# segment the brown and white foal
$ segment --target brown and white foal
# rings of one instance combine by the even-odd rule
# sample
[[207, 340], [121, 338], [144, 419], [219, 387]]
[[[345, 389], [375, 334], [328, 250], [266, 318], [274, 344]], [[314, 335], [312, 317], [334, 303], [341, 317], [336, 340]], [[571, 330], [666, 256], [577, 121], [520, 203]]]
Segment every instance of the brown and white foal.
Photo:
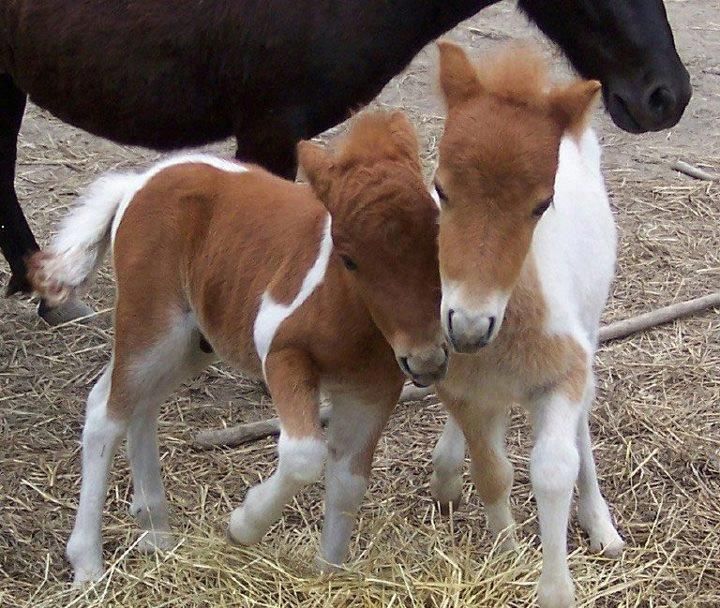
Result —
[[472, 477], [485, 507], [489, 527], [495, 535], [505, 533], [505, 547], [514, 545], [509, 501], [513, 472], [504, 448], [507, 413], [512, 402], [522, 404], [530, 412], [535, 438], [529, 470], [538, 509], [544, 564], [537, 594], [542, 607], [571, 607], [575, 597], [567, 561], [566, 538], [573, 486], [578, 485], [580, 522], [589, 535], [592, 549], [616, 556], [623, 546], [598, 486], [587, 420], [594, 393], [593, 361], [600, 318], [614, 272], [616, 240], [614, 224], [600, 170], [600, 150], [595, 134], [586, 125], [600, 83], [578, 80], [562, 87], [549, 83], [543, 58], [527, 49], [509, 50], [476, 70], [461, 49], [445, 42], [440, 45], [440, 80], [448, 111], [446, 126], [441, 140], [436, 186], [440, 207], [439, 256], [442, 287], [442, 322], [453, 350], [446, 379], [436, 387], [451, 416], [434, 453], [433, 494], [442, 504], [458, 500], [462, 484], [461, 475], [466, 438], [470, 448]]
[[[444, 375], [447, 358], [439, 317], [440, 289], [436, 250], [437, 208], [423, 183], [414, 131], [404, 115], [377, 113], [357, 117], [341, 150], [334, 156], [305, 141], [299, 145], [299, 161], [312, 186], [290, 183], [261, 169], [202, 155], [179, 156], [160, 163], [143, 174], [109, 175], [98, 180], [63, 225], [50, 250], [32, 260], [34, 289], [55, 303], [71, 295], [89, 280], [111, 238], [117, 285], [113, 358], [89, 395], [83, 436], [81, 493], [77, 519], [66, 550], [78, 583], [102, 576], [101, 520], [111, 462], [122, 437], [127, 436], [134, 489], [131, 511], [147, 534], [142, 541], [147, 548], [167, 546], [171, 539], [156, 438], [158, 407], [177, 386], [219, 358], [246, 373], [266, 380], [281, 421], [277, 471], [248, 492], [244, 504], [230, 515], [229, 538], [242, 544], [256, 543], [280, 516], [282, 508], [302, 487], [318, 479], [326, 462], [326, 512], [320, 558], [335, 565], [345, 557], [357, 510], [365, 490], [376, 443], [403, 385], [404, 373], [420, 384], [429, 384]], [[329, 397], [334, 409], [325, 442], [317, 413], [321, 391]]]

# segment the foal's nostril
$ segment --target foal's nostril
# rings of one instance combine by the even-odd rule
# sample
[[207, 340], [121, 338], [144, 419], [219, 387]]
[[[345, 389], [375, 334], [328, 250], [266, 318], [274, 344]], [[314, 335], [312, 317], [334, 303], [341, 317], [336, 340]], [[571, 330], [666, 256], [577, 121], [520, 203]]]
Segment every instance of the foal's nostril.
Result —
[[663, 117], [674, 110], [676, 100], [671, 90], [662, 84], [653, 90], [647, 97], [647, 105], [649, 110], [657, 117]]
[[452, 320], [455, 313], [455, 309], [450, 309], [448, 312], [448, 332], [451, 337], [453, 334], [453, 327]]
[[488, 329], [485, 338], [485, 340], [489, 341], [492, 337], [496, 322], [496, 318], [495, 316], [492, 316], [488, 317]]
[[412, 375], [412, 373], [409, 366], [408, 359], [407, 357], [400, 357], [399, 360], [401, 369], [406, 373], [409, 375]]

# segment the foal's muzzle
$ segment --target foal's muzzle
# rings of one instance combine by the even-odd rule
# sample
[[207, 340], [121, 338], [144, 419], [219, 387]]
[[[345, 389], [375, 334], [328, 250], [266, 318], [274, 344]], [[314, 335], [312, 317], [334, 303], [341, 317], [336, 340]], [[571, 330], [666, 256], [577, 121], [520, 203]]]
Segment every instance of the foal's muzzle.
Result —
[[429, 386], [443, 379], [447, 371], [448, 361], [448, 349], [444, 344], [423, 350], [414, 350], [405, 356], [399, 355], [397, 357], [398, 364], [402, 370], [412, 381], [417, 386], [424, 387]]
[[449, 340], [455, 352], [468, 354], [476, 352], [488, 344], [495, 338], [501, 322], [496, 315], [474, 312], [461, 309], [450, 308], [444, 321], [444, 326]]

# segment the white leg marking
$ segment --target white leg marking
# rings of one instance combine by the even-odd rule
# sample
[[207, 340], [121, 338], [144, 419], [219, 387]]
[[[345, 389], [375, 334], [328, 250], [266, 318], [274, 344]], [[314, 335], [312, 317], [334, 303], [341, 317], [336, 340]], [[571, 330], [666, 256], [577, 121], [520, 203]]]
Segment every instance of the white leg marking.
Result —
[[214, 356], [200, 351], [198, 347], [199, 336], [194, 313], [177, 312], [173, 323], [149, 350], [134, 361], [131, 377], [134, 395], [137, 399], [128, 431], [128, 457], [131, 465], [133, 481], [133, 501], [130, 510], [142, 529], [150, 532], [137, 545], [142, 552], [173, 547], [173, 539], [170, 533], [168, 507], [162, 479], [157, 440], [157, 419], [159, 407], [167, 396], [189, 377], [194, 376], [211, 362]]
[[76, 584], [96, 580], [103, 574], [101, 529], [103, 507], [106, 497], [109, 473], [113, 457], [126, 430], [126, 426], [111, 419], [107, 413], [107, 403], [110, 391], [112, 368], [112, 361], [91, 391], [87, 403], [85, 424], [82, 436], [82, 476], [80, 500], [74, 527], [66, 548], [66, 554], [74, 569], [74, 580]]
[[326, 487], [325, 514], [318, 566], [324, 572], [343, 562], [347, 554], [358, 511], [366, 491], [368, 479], [364, 471], [369, 471], [377, 442], [393, 404], [385, 407], [381, 404], [362, 402], [352, 395], [332, 395], [333, 413], [328, 428], [329, 455], [326, 470]]
[[266, 359], [271, 347], [273, 339], [280, 325], [302, 305], [324, 279], [332, 249], [331, 216], [327, 215], [317, 258], [303, 280], [300, 290], [291, 303], [286, 305], [275, 302], [267, 291], [263, 294], [259, 310], [254, 323], [254, 343], [264, 371]]
[[465, 456], [465, 438], [460, 427], [451, 414], [449, 415], [440, 437], [434, 449], [432, 458], [433, 466], [433, 471], [430, 483], [432, 496], [440, 504], [442, 508], [446, 508], [451, 503], [458, 504], [461, 498], [463, 482], [462, 476]]
[[128, 455], [132, 471], [133, 487], [133, 499], [130, 510], [142, 529], [148, 532], [138, 544], [138, 549], [142, 551], [169, 549], [173, 544], [173, 539], [170, 533], [168, 506], [162, 479], [157, 440], [157, 405], [137, 413], [131, 422], [128, 431]]
[[333, 570], [332, 565], [340, 565], [346, 557], [358, 510], [366, 492], [368, 480], [365, 476], [353, 472], [351, 466], [351, 456], [346, 456], [340, 459], [329, 458], [326, 470], [326, 480], [325, 515], [323, 527], [319, 565], [321, 571]]
[[284, 506], [305, 486], [320, 478], [327, 453], [327, 448], [324, 440], [317, 438], [288, 438], [282, 431], [278, 446], [279, 460], [277, 470], [270, 478], [250, 489], [242, 506], [234, 510], [231, 515], [228, 532], [231, 540], [246, 545], [258, 543], [272, 524], [280, 518]]
[[586, 409], [579, 422], [577, 439], [580, 457], [580, 467], [578, 479], [578, 517], [580, 524], [589, 536], [591, 551], [603, 554], [608, 557], [619, 557], [625, 544], [615, 528], [607, 504], [600, 491], [594, 458], [592, 452], [591, 438], [589, 428], [589, 413]]
[[579, 456], [576, 444], [577, 425], [582, 413], [582, 404], [572, 402], [562, 394], [549, 394], [535, 402], [532, 414], [536, 440], [532, 453], [530, 467], [531, 481], [538, 508], [543, 558], [543, 565], [538, 590], [538, 601], [541, 608], [567, 608], [574, 605], [574, 588], [567, 562], [567, 528], [573, 489], [579, 473]]

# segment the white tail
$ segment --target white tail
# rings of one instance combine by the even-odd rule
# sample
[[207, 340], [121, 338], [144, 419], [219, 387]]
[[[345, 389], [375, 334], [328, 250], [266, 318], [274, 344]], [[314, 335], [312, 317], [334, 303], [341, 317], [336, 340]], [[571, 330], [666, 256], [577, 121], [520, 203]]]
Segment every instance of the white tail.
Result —
[[78, 295], [90, 282], [102, 262], [111, 240], [111, 228], [115, 217], [121, 205], [125, 207], [147, 178], [143, 175], [133, 174], [107, 174], [95, 181], [61, 223], [60, 228], [47, 250], [38, 252], [29, 260], [29, 278], [34, 290], [51, 306], [57, 306]]

